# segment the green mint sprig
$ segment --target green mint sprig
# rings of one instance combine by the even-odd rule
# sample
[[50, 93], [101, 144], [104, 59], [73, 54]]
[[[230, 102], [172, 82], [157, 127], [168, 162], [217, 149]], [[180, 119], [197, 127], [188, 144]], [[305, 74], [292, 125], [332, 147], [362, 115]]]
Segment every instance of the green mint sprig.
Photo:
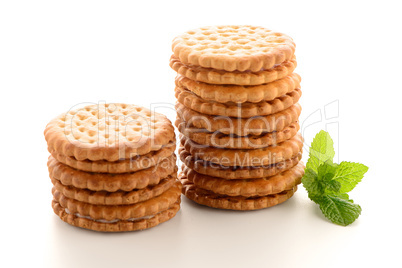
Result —
[[334, 223], [339, 225], [346, 226], [352, 223], [358, 218], [361, 213], [361, 207], [350, 199], [347, 193], [353, 189], [362, 179], [364, 175], [367, 171], [368, 167], [360, 163], [348, 162], [344, 161], [339, 164], [333, 163], [333, 158], [335, 154], [333, 145], [333, 141], [328, 133], [322, 130], [314, 138], [309, 151], [309, 156], [302, 182], [308, 193], [310, 199], [319, 205], [324, 216]]

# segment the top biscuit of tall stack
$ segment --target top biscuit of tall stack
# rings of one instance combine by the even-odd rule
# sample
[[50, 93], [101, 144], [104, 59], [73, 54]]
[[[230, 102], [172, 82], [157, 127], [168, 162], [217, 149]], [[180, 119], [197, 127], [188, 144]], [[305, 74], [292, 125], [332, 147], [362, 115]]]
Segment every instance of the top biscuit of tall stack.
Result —
[[148, 109], [134, 105], [110, 103], [112, 104], [102, 104], [90, 105], [82, 108], [74, 109], [60, 115], [52, 120], [47, 126], [44, 133], [48, 146], [50, 152], [74, 158], [79, 161], [84, 160], [97, 161], [101, 160], [110, 161], [117, 161], [123, 159], [130, 159], [134, 157], [152, 152], [159, 151], [160, 149], [173, 144], [175, 139], [174, 129], [170, 121], [163, 115], [158, 113], [152, 112]]
[[295, 44], [291, 38], [284, 34], [272, 31], [262, 27], [250, 26], [210, 26], [189, 31], [177, 37], [173, 40], [172, 49], [175, 57], [179, 59], [181, 63], [206, 68], [211, 68], [231, 72], [238, 71], [243, 72], [248, 71], [253, 72], [257, 72], [270, 69], [279, 64], [294, 59]]

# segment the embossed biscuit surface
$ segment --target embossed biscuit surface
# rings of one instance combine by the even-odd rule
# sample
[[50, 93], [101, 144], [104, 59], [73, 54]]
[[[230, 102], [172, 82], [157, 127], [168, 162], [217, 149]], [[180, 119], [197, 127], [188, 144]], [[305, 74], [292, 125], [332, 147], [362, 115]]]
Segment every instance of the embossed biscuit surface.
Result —
[[216, 26], [204, 27], [188, 31], [175, 38], [172, 43], [172, 49], [174, 54], [182, 63], [221, 70], [232, 71], [250, 71], [255, 72], [264, 69], [269, 69], [276, 65], [292, 58], [295, 50], [295, 45], [292, 39], [288, 36], [284, 34], [272, 31], [263, 27], [249, 26], [227, 25], [229, 26]]
[[112, 103], [108, 104], [89, 105], [82, 108], [73, 109], [54, 118], [47, 126], [44, 134], [50, 151], [80, 160], [87, 160], [96, 161], [101, 160], [114, 161], [131, 158], [138, 155], [143, 155], [153, 151], [159, 150], [165, 145], [174, 139], [174, 129], [171, 123], [164, 115], [153, 112], [143, 107], [129, 104]]

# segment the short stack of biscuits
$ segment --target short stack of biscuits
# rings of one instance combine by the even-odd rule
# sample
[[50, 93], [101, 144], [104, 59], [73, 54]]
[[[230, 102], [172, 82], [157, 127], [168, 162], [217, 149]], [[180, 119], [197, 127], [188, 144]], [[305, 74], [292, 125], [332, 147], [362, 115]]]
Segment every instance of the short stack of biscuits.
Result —
[[55, 213], [64, 221], [72, 225], [97, 231], [110, 232], [132, 231], [150, 228], [170, 219], [175, 215], [180, 208], [181, 184], [177, 177], [177, 170], [175, 150], [176, 146], [174, 127], [164, 115], [152, 112], [144, 107], [126, 104], [105, 104], [101, 103], [71, 110], [53, 119], [47, 126], [44, 133], [51, 156], [48, 161], [49, 175], [54, 186], [52, 190], [53, 197], [52, 206]]
[[294, 193], [304, 173], [304, 167], [301, 160], [303, 141], [299, 131], [300, 127], [298, 119], [302, 109], [298, 102], [301, 95], [299, 75], [293, 72], [296, 67], [295, 45], [292, 39], [286, 35], [260, 27], [248, 26], [211, 26], [189, 31], [175, 38], [172, 45], [173, 54], [170, 60], [170, 67], [177, 72], [175, 94], [177, 101], [176, 106], [177, 116], [176, 125], [181, 133], [179, 154], [183, 165], [179, 177], [183, 184], [183, 193], [190, 199], [200, 204], [216, 208], [238, 210], [254, 210], [273, 206], [289, 199]]

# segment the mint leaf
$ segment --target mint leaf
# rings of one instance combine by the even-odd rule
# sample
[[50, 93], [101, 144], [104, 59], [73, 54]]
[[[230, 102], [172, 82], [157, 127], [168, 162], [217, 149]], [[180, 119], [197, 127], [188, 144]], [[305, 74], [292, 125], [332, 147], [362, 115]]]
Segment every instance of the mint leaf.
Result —
[[320, 191], [321, 190], [317, 189], [317, 181], [318, 177], [316, 172], [311, 169], [307, 168], [305, 169], [305, 173], [302, 179], [302, 182], [304, 186], [308, 192], [315, 192], [320, 193]]
[[350, 224], [358, 218], [361, 212], [361, 207], [353, 202], [349, 197], [347, 193], [353, 189], [362, 179], [369, 168], [362, 164], [344, 161], [339, 164], [333, 163], [333, 158], [335, 154], [333, 146], [333, 142], [329, 134], [324, 131], [320, 131], [314, 138], [309, 152], [309, 156], [302, 182], [308, 193], [309, 198], [320, 206], [320, 208], [324, 215], [326, 217], [334, 223], [345, 226]]
[[309, 198], [316, 203], [320, 196], [328, 192], [331, 193], [338, 193], [341, 186], [339, 182], [332, 180], [335, 174], [338, 165], [331, 162], [333, 161], [329, 160], [321, 164], [318, 168], [318, 174], [313, 170], [306, 167], [305, 174], [302, 179], [302, 183], [308, 192]]
[[319, 165], [317, 169], [318, 173], [318, 176], [319, 180], [329, 181], [330, 180], [334, 177], [335, 173], [336, 173], [338, 164], [334, 163], [332, 163], [332, 160], [327, 160], [327, 161]]
[[309, 197], [312, 201], [317, 202], [319, 198], [323, 193], [324, 195], [324, 190], [325, 190], [322, 185], [318, 180], [318, 177], [316, 172], [311, 169], [307, 168], [306, 168], [304, 176], [302, 177], [302, 181], [303, 185], [306, 189]]
[[312, 142], [309, 152], [309, 159], [306, 165], [306, 167], [318, 172], [318, 167], [323, 163], [329, 160], [333, 161], [332, 160], [335, 154], [333, 145], [333, 141], [328, 133], [322, 130], [315, 136]]
[[333, 180], [333, 178], [337, 170], [338, 164], [334, 163], [332, 163], [332, 160], [327, 160], [327, 161], [321, 164], [318, 168], [318, 180], [323, 186], [325, 194], [326, 193], [338, 193], [341, 187], [341, 184], [337, 181]]
[[328, 180], [330, 181], [326, 182], [326, 193], [332, 194], [335, 193], [337, 193], [335, 194], [339, 193], [342, 186], [340, 182], [333, 180]]
[[362, 179], [364, 175], [368, 170], [368, 167], [362, 164], [358, 163], [348, 162], [344, 161], [339, 164], [334, 176], [333, 179], [337, 181], [341, 184], [340, 193], [346, 193], [352, 190]]
[[334, 223], [339, 225], [346, 226], [354, 222], [358, 218], [361, 213], [361, 207], [358, 205], [353, 203], [353, 200], [348, 199], [347, 193], [340, 195], [325, 195], [321, 196], [319, 203], [321, 211], [323, 212], [324, 216], [330, 220]]

